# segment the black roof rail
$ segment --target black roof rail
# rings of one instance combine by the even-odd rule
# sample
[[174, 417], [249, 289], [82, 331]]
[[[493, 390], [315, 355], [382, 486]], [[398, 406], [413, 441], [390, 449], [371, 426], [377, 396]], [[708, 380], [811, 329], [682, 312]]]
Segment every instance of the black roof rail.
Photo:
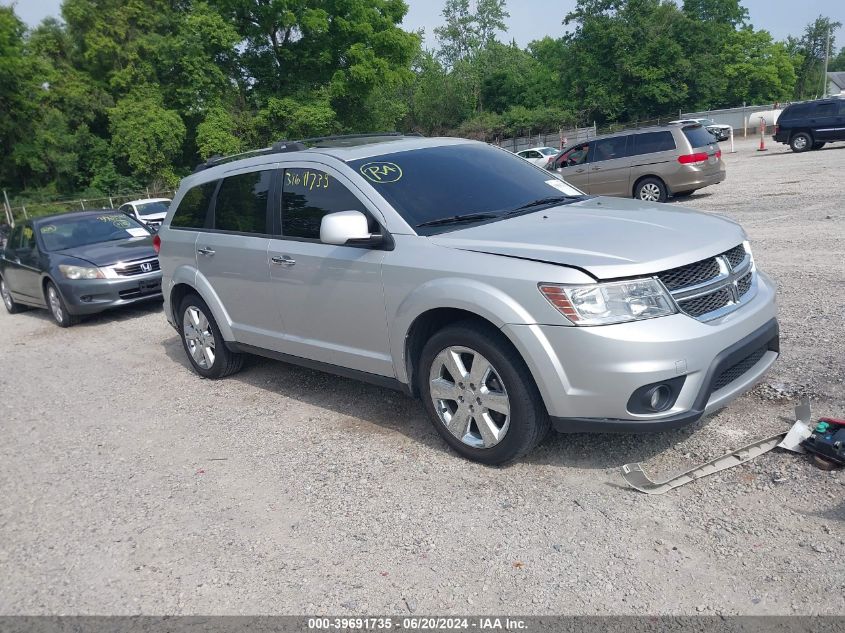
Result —
[[193, 173], [196, 173], [208, 168], [245, 158], [277, 153], [300, 151], [308, 149], [308, 144], [313, 145], [331, 141], [358, 140], [374, 138], [413, 136], [418, 137], [422, 136], [419, 132], [406, 135], [400, 132], [394, 131], [392, 132], [385, 132], [358, 134], [336, 135], [306, 138], [295, 141], [281, 140], [266, 148], [257, 149], [226, 156], [215, 155], [210, 157], [203, 163], [196, 166]]

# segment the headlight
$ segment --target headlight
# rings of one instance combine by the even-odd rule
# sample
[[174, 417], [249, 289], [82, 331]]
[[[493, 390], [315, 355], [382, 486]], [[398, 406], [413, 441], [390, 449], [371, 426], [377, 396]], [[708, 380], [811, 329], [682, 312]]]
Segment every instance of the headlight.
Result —
[[85, 267], [60, 264], [59, 269], [62, 274], [65, 278], [73, 280], [105, 278], [105, 274], [98, 268], [94, 267]]
[[570, 285], [540, 284], [539, 289], [551, 304], [576, 325], [602, 325], [647, 319], [674, 314], [676, 309], [672, 300], [660, 282], [654, 278], [585, 285]]

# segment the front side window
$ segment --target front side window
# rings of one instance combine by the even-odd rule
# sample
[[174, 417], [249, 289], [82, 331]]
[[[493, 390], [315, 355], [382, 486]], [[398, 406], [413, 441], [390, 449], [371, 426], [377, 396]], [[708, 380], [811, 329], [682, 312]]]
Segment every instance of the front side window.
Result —
[[81, 216], [58, 217], [43, 221], [37, 225], [37, 230], [47, 251], [56, 251], [98, 243], [131, 239], [136, 238], [150, 238], [150, 232], [146, 227], [134, 219], [116, 211]]
[[322, 171], [310, 169], [285, 169], [283, 179], [282, 231], [284, 237], [319, 240], [321, 219], [329, 213], [352, 210], [356, 210], [368, 215], [366, 209], [359, 199], [334, 177]]
[[571, 149], [559, 157], [556, 162], [556, 168], [563, 168], [580, 165], [586, 162], [589, 156], [589, 144], [585, 143]]
[[227, 177], [221, 183], [216, 200], [214, 214], [214, 228], [218, 230], [245, 233], [266, 234], [270, 232], [267, 227], [267, 207], [273, 171], [264, 170]]
[[[675, 142], [671, 132], [667, 131], [658, 131], [632, 135], [633, 146], [632, 155], [639, 155], [667, 151], [676, 149]], [[709, 136], [712, 142], [712, 136], [705, 132]]]
[[171, 227], [180, 228], [201, 228], [205, 227], [208, 209], [218, 181], [212, 181], [194, 187], [188, 190], [180, 201], [171, 221]]
[[469, 226], [475, 221], [492, 221], [511, 213], [532, 212], [550, 206], [580, 199], [581, 192], [543, 170], [507, 151], [481, 143], [461, 143], [439, 146], [428, 146], [417, 149], [348, 161], [348, 165], [357, 172], [422, 236]]
[[596, 140], [594, 143], [592, 162], [602, 161], [625, 157], [627, 154], [626, 152], [627, 136], [616, 137]]

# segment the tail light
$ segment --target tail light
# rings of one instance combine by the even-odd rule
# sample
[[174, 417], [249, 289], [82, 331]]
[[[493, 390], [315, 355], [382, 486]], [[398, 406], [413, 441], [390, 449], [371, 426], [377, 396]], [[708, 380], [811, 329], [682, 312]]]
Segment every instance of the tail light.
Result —
[[678, 162], [682, 164], [695, 164], [707, 161], [709, 156], [706, 152], [699, 152], [691, 154], [678, 156]]
[[160, 237], [157, 233], [153, 238], [152, 244], [154, 250], [157, 255], [160, 253], [161, 245], [161, 239]]
[[720, 149], [718, 149], [715, 155], [717, 159], [720, 159], [722, 155], [722, 153]]
[[775, 124], [774, 129], [774, 135], [777, 135], [779, 132], [779, 125]]

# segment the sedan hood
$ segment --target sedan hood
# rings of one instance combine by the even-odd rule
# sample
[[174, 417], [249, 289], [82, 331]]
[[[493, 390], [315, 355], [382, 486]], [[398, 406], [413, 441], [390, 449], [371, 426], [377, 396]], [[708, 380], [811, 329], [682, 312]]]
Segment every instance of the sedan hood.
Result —
[[152, 236], [116, 241], [104, 242], [66, 249], [58, 252], [62, 254], [87, 261], [96, 266], [105, 266], [128, 261], [157, 257], [152, 245]]
[[145, 222], [154, 221], [163, 221], [168, 213], [164, 212], [162, 213], [151, 214], [145, 215], [140, 216], [141, 221]]
[[665, 204], [656, 204], [618, 198], [591, 198], [577, 202], [431, 237], [433, 243], [446, 247], [513, 257], [569, 266], [585, 270], [598, 279], [607, 279], [652, 274], [707, 258], [730, 249], [746, 239], [743, 229], [734, 222], [722, 217]]

